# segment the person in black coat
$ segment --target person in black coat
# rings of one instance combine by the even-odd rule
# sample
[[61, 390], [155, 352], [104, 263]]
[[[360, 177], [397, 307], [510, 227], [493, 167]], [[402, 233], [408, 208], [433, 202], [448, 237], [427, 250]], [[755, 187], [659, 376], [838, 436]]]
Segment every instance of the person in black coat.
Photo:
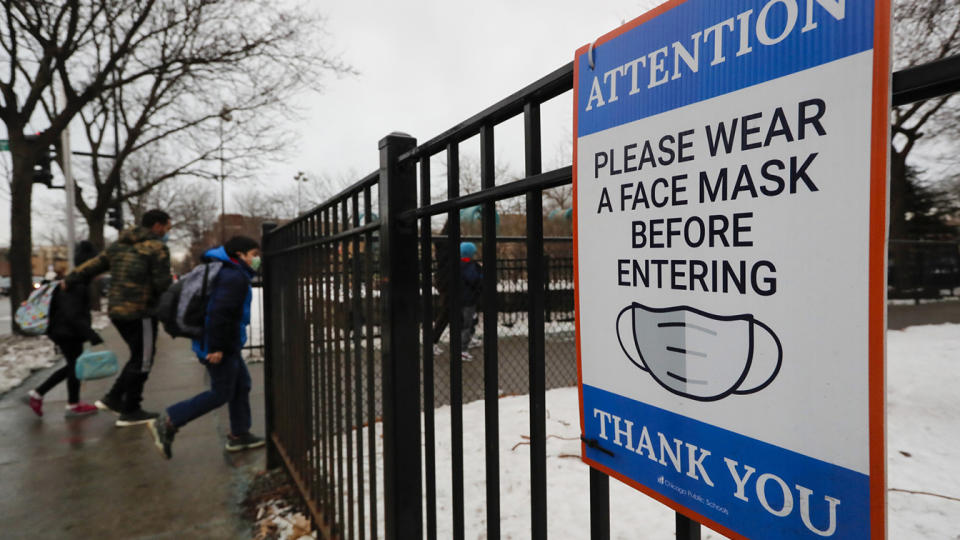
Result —
[[[81, 416], [96, 413], [98, 409], [94, 406], [80, 401], [80, 383], [75, 374], [76, 361], [83, 351], [83, 343], [89, 341], [93, 346], [102, 343], [101, 337], [93, 330], [90, 312], [89, 292], [86, 284], [77, 284], [66, 290], [62, 287], [57, 287], [51, 302], [47, 335], [58, 347], [66, 360], [66, 365], [53, 373], [41, 384], [24, 397], [24, 401], [38, 416], [42, 416], [43, 396], [59, 383], [67, 380], [68, 400], [65, 413], [66, 417]], [[97, 255], [97, 249], [90, 241], [81, 241], [75, 248], [74, 263], [77, 267]]]
[[462, 360], [467, 361], [472, 360], [472, 355], [465, 350], [475, 334], [477, 322], [476, 318], [477, 308], [481, 295], [483, 275], [482, 266], [476, 261], [477, 247], [471, 242], [463, 242], [460, 246], [460, 253], [461, 257], [460, 264], [462, 282], [461, 293], [461, 302], [463, 319], [461, 333], [461, 342], [464, 349], [461, 354]]

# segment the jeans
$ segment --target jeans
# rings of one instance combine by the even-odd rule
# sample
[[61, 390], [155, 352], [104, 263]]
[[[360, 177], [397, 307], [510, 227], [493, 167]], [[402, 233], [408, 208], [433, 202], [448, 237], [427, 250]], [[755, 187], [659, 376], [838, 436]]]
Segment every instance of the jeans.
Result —
[[79, 339], [58, 339], [53, 341], [60, 349], [64, 356], [66, 361], [66, 365], [53, 373], [40, 385], [36, 389], [37, 393], [44, 395], [51, 389], [65, 379], [67, 380], [68, 404], [75, 404], [79, 402], [80, 383], [76, 376], [75, 371], [76, 361], [83, 351], [83, 340]]
[[111, 320], [130, 349], [131, 354], [130, 358], [117, 378], [107, 396], [112, 400], [120, 403], [122, 413], [129, 413], [140, 409], [144, 387], [153, 363], [158, 325], [158, 320], [154, 318], [145, 318], [128, 321], [124, 320]]
[[173, 425], [178, 428], [197, 418], [227, 403], [228, 407], [232, 435], [241, 435], [249, 432], [252, 423], [249, 399], [252, 382], [246, 365], [239, 352], [225, 355], [219, 364], [210, 364], [203, 361], [209, 374], [211, 385], [210, 389], [191, 398], [172, 405], [166, 411]]

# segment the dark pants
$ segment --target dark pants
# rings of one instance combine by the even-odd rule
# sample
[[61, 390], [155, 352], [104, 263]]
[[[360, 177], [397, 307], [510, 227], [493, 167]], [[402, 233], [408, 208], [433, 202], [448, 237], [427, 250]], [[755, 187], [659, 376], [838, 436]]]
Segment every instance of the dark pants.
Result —
[[249, 397], [252, 384], [248, 369], [239, 352], [224, 356], [221, 362], [215, 365], [204, 362], [210, 378], [211, 389], [171, 406], [166, 410], [173, 425], [178, 428], [195, 419], [226, 404], [228, 405], [232, 435], [241, 435], [249, 432], [251, 425], [251, 415]]
[[461, 343], [464, 351], [466, 350], [476, 331], [476, 317], [477, 305], [464, 305], [462, 309], [462, 314], [463, 318], [461, 334]]
[[67, 380], [68, 400], [68, 404], [75, 404], [79, 402], [80, 381], [76, 378], [75, 369], [77, 358], [83, 353], [83, 339], [55, 339], [54, 342], [64, 355], [66, 362], [66, 366], [61, 368], [53, 373], [40, 385], [36, 389], [37, 393], [44, 395], [55, 386], [65, 379]]
[[113, 323], [130, 349], [131, 354], [130, 358], [107, 395], [108, 398], [119, 403], [123, 413], [139, 410], [142, 399], [143, 389], [153, 364], [155, 350], [158, 321], [154, 318], [144, 318], [129, 321], [112, 319]]

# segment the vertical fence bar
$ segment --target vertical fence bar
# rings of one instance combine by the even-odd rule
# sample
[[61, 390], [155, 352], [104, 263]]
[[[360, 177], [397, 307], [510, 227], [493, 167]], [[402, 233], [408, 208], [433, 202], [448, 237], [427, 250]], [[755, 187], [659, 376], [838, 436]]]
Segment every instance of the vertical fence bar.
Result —
[[[307, 374], [310, 368], [310, 361], [309, 348], [304, 342], [306, 323], [308, 318], [307, 303], [307, 291], [305, 285], [306, 277], [309, 273], [309, 267], [302, 250], [297, 249], [292, 256], [296, 258], [297, 278], [295, 282], [297, 303], [296, 333], [295, 350], [293, 358], [296, 367], [297, 377], [296, 381], [298, 388], [296, 394], [298, 398], [298, 408], [295, 418], [304, 418], [310, 414], [310, 408], [311, 386]], [[296, 436], [295, 458], [300, 474], [306, 478], [311, 478], [312, 471], [310, 467], [306, 450], [310, 430], [295, 430]], [[308, 236], [305, 223], [301, 222], [296, 228], [296, 245], [302, 244]]]
[[[432, 240], [431, 217], [424, 217], [421, 221], [420, 229], [421, 237], [421, 268], [422, 280], [421, 284], [422, 314], [423, 367], [422, 371], [423, 383], [424, 449], [426, 508], [426, 536], [428, 540], [437, 540], [436, 491], [435, 399], [434, 360], [433, 345], [438, 336], [434, 336], [432, 256]], [[420, 159], [420, 206], [428, 206], [431, 202], [430, 156], [426, 156]]]
[[[334, 291], [330, 300], [333, 311], [333, 348], [334, 370], [334, 406], [335, 419], [334, 428], [335, 432], [337, 493], [338, 515], [338, 526], [335, 530], [339, 535], [343, 536], [346, 514], [344, 498], [347, 494], [344, 473], [344, 434], [343, 363], [341, 312], [341, 304], [343, 297], [343, 285], [342, 242], [332, 242], [331, 246], [334, 263]], [[338, 220], [337, 206], [333, 205], [331, 209], [333, 228], [333, 233], [337, 234], [342, 231], [342, 218]]]
[[[325, 375], [324, 420], [324, 444], [326, 448], [325, 471], [328, 501], [327, 510], [332, 531], [334, 529], [338, 505], [337, 492], [338, 486], [335, 475], [336, 435], [335, 427], [334, 384], [336, 374], [334, 370], [334, 355], [332, 349], [334, 337], [334, 304], [332, 299], [334, 295], [333, 286], [335, 271], [335, 265], [332, 253], [332, 243], [322, 245], [324, 271], [322, 304], [323, 316], [323, 367]], [[323, 213], [324, 237], [333, 235], [333, 225], [330, 218], [330, 212], [327, 208]]]
[[380, 244], [382, 324], [381, 334], [384, 458], [385, 535], [388, 540], [402, 540], [422, 538], [421, 463], [420, 447], [419, 374], [417, 369], [417, 267], [409, 263], [417, 257], [417, 239], [415, 223], [402, 223], [398, 217], [402, 212], [416, 209], [416, 168], [414, 162], [400, 163], [399, 155], [416, 147], [416, 140], [408, 135], [393, 133], [380, 141], [380, 173], [379, 194], [381, 215]]
[[590, 493], [590, 518], [591, 540], [610, 540], [609, 502], [609, 478], [606, 474], [591, 467], [590, 466], [589, 471]]
[[[531, 535], [534, 540], [545, 540], [547, 536], [545, 386], [544, 288], [543, 283], [543, 229], [542, 190], [528, 192], [526, 197], [528, 286], [529, 302], [528, 320], [529, 334], [529, 388], [531, 444]], [[525, 155], [525, 173], [527, 177], [542, 173], [540, 104], [529, 102], [524, 107]]]
[[[460, 217], [459, 210], [455, 209], [448, 213], [448, 260], [449, 284], [448, 307], [450, 353], [450, 380], [452, 487], [452, 516], [454, 540], [463, 540], [465, 523], [464, 512], [462, 383], [462, 352], [466, 345], [461, 342], [461, 332], [463, 323], [462, 306], [462, 283], [459, 252], [460, 240]], [[448, 200], [459, 196], [459, 148], [457, 142], [450, 142], [446, 148]]]
[[[329, 496], [329, 477], [326, 466], [329, 455], [329, 450], [326, 444], [328, 432], [325, 425], [326, 412], [328, 408], [327, 394], [328, 390], [328, 374], [325, 363], [326, 359], [324, 339], [325, 318], [323, 309], [324, 305], [324, 282], [329, 274], [325, 263], [323, 246], [316, 246], [311, 248], [308, 254], [317, 271], [313, 279], [311, 306], [312, 304], [313, 319], [311, 327], [315, 373], [314, 380], [317, 385], [315, 401], [316, 418], [311, 419], [315, 434], [313, 443], [317, 450], [315, 464], [318, 479], [317, 486], [319, 497], [323, 502], [324, 525], [328, 530], [332, 525], [332, 516], [329, 510], [332, 501]], [[326, 231], [323, 222], [323, 214], [318, 212], [312, 216], [310, 228], [314, 237], [321, 238]]]
[[[369, 492], [370, 514], [370, 539], [374, 540], [378, 539], [378, 527], [376, 449], [376, 404], [374, 350], [373, 332], [375, 315], [373, 298], [374, 284], [374, 244], [372, 232], [367, 232], [365, 239], [366, 248], [364, 260], [366, 270], [365, 283], [370, 294], [366, 297], [365, 310], [367, 317], [367, 322], [365, 330], [366, 342], [366, 366], [367, 378], [366, 382], [367, 408]], [[364, 211], [366, 224], [373, 222], [372, 209], [372, 195], [371, 190], [368, 186], [364, 191]]]
[[[485, 423], [487, 540], [500, 539], [500, 477], [499, 446], [499, 410], [498, 403], [499, 385], [497, 319], [497, 236], [495, 202], [484, 203], [482, 218], [482, 256], [484, 268], [482, 290], [483, 323], [484, 411]], [[494, 130], [493, 125], [483, 125], [480, 131], [481, 189], [493, 189], [495, 181]]]
[[[357, 487], [357, 530], [359, 540], [365, 540], [365, 529], [364, 525], [365, 515], [364, 481], [363, 416], [363, 396], [362, 392], [363, 372], [363, 364], [361, 356], [361, 330], [363, 322], [360, 253], [360, 234], [355, 234], [352, 239], [352, 257], [353, 293], [351, 331], [353, 342], [354, 354], [353, 361], [355, 365], [354, 384], [353, 392], [355, 400], [354, 419], [353, 423], [356, 443]], [[359, 194], [355, 194], [351, 197], [352, 211], [352, 228], [360, 227]], [[373, 294], [367, 289], [366, 295]]]
[[[276, 360], [273, 354], [274, 335], [272, 322], [261, 315], [261, 330], [263, 334], [264, 376], [265, 425], [266, 443], [266, 469], [275, 469], [281, 465], [280, 457], [278, 453], [274, 439], [275, 429], [275, 394], [274, 364]], [[261, 313], [274, 314], [272, 300], [273, 284], [271, 270], [272, 260], [266, 258], [262, 271], [261, 304]], [[272, 239], [271, 232], [277, 227], [276, 223], [268, 222], [262, 224], [261, 234], [262, 240], [262, 251], [269, 254], [272, 249]]]
[[[342, 308], [341, 324], [343, 328], [344, 404], [344, 437], [346, 448], [345, 464], [347, 480], [347, 519], [345, 523], [346, 533], [344, 537], [350, 540], [354, 540], [354, 510], [353, 439], [351, 426], [352, 420], [352, 403], [349, 394], [353, 386], [351, 358], [353, 353], [351, 339], [352, 317], [348, 316], [352, 311], [352, 265], [348, 264], [350, 257], [350, 243], [349, 238], [344, 238], [340, 244], [341, 262], [343, 270], [343, 287], [340, 295]], [[343, 230], [347, 231], [351, 228], [349, 214], [349, 199], [343, 199], [341, 206], [341, 218]]]
[[[307, 456], [308, 468], [308, 475], [311, 479], [309, 489], [314, 500], [322, 500], [322, 490], [320, 483], [322, 478], [318, 465], [319, 461], [316, 449], [317, 436], [320, 435], [316, 425], [317, 409], [319, 404], [317, 392], [318, 387], [317, 380], [318, 372], [317, 365], [316, 344], [310, 337], [316, 324], [313, 300], [316, 296], [315, 291], [315, 277], [319, 270], [311, 248], [301, 249], [306, 267], [306, 275], [297, 275], [298, 281], [303, 279], [304, 296], [306, 316], [304, 320], [305, 335], [300, 338], [306, 343], [307, 354], [304, 359], [305, 364], [309, 366], [309, 374], [308, 383], [310, 390], [307, 394], [307, 409], [310, 413], [309, 422], [304, 422], [307, 433], [306, 438], [309, 448]], [[308, 217], [303, 224], [305, 238], [313, 238], [317, 234], [313, 217]]]

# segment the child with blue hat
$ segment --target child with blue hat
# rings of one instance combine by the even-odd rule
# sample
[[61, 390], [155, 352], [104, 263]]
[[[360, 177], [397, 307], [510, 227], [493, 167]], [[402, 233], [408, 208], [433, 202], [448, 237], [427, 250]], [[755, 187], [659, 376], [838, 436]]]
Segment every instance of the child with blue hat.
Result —
[[[477, 321], [476, 316], [477, 306], [480, 297], [483, 275], [481, 266], [475, 259], [477, 252], [477, 246], [471, 242], [461, 242], [460, 247], [460, 253], [461, 259], [460, 264], [463, 283], [462, 292], [462, 305], [463, 323], [461, 333], [461, 342], [465, 349], [475, 334]], [[472, 360], [472, 355], [464, 349], [461, 360], [468, 361]]]

